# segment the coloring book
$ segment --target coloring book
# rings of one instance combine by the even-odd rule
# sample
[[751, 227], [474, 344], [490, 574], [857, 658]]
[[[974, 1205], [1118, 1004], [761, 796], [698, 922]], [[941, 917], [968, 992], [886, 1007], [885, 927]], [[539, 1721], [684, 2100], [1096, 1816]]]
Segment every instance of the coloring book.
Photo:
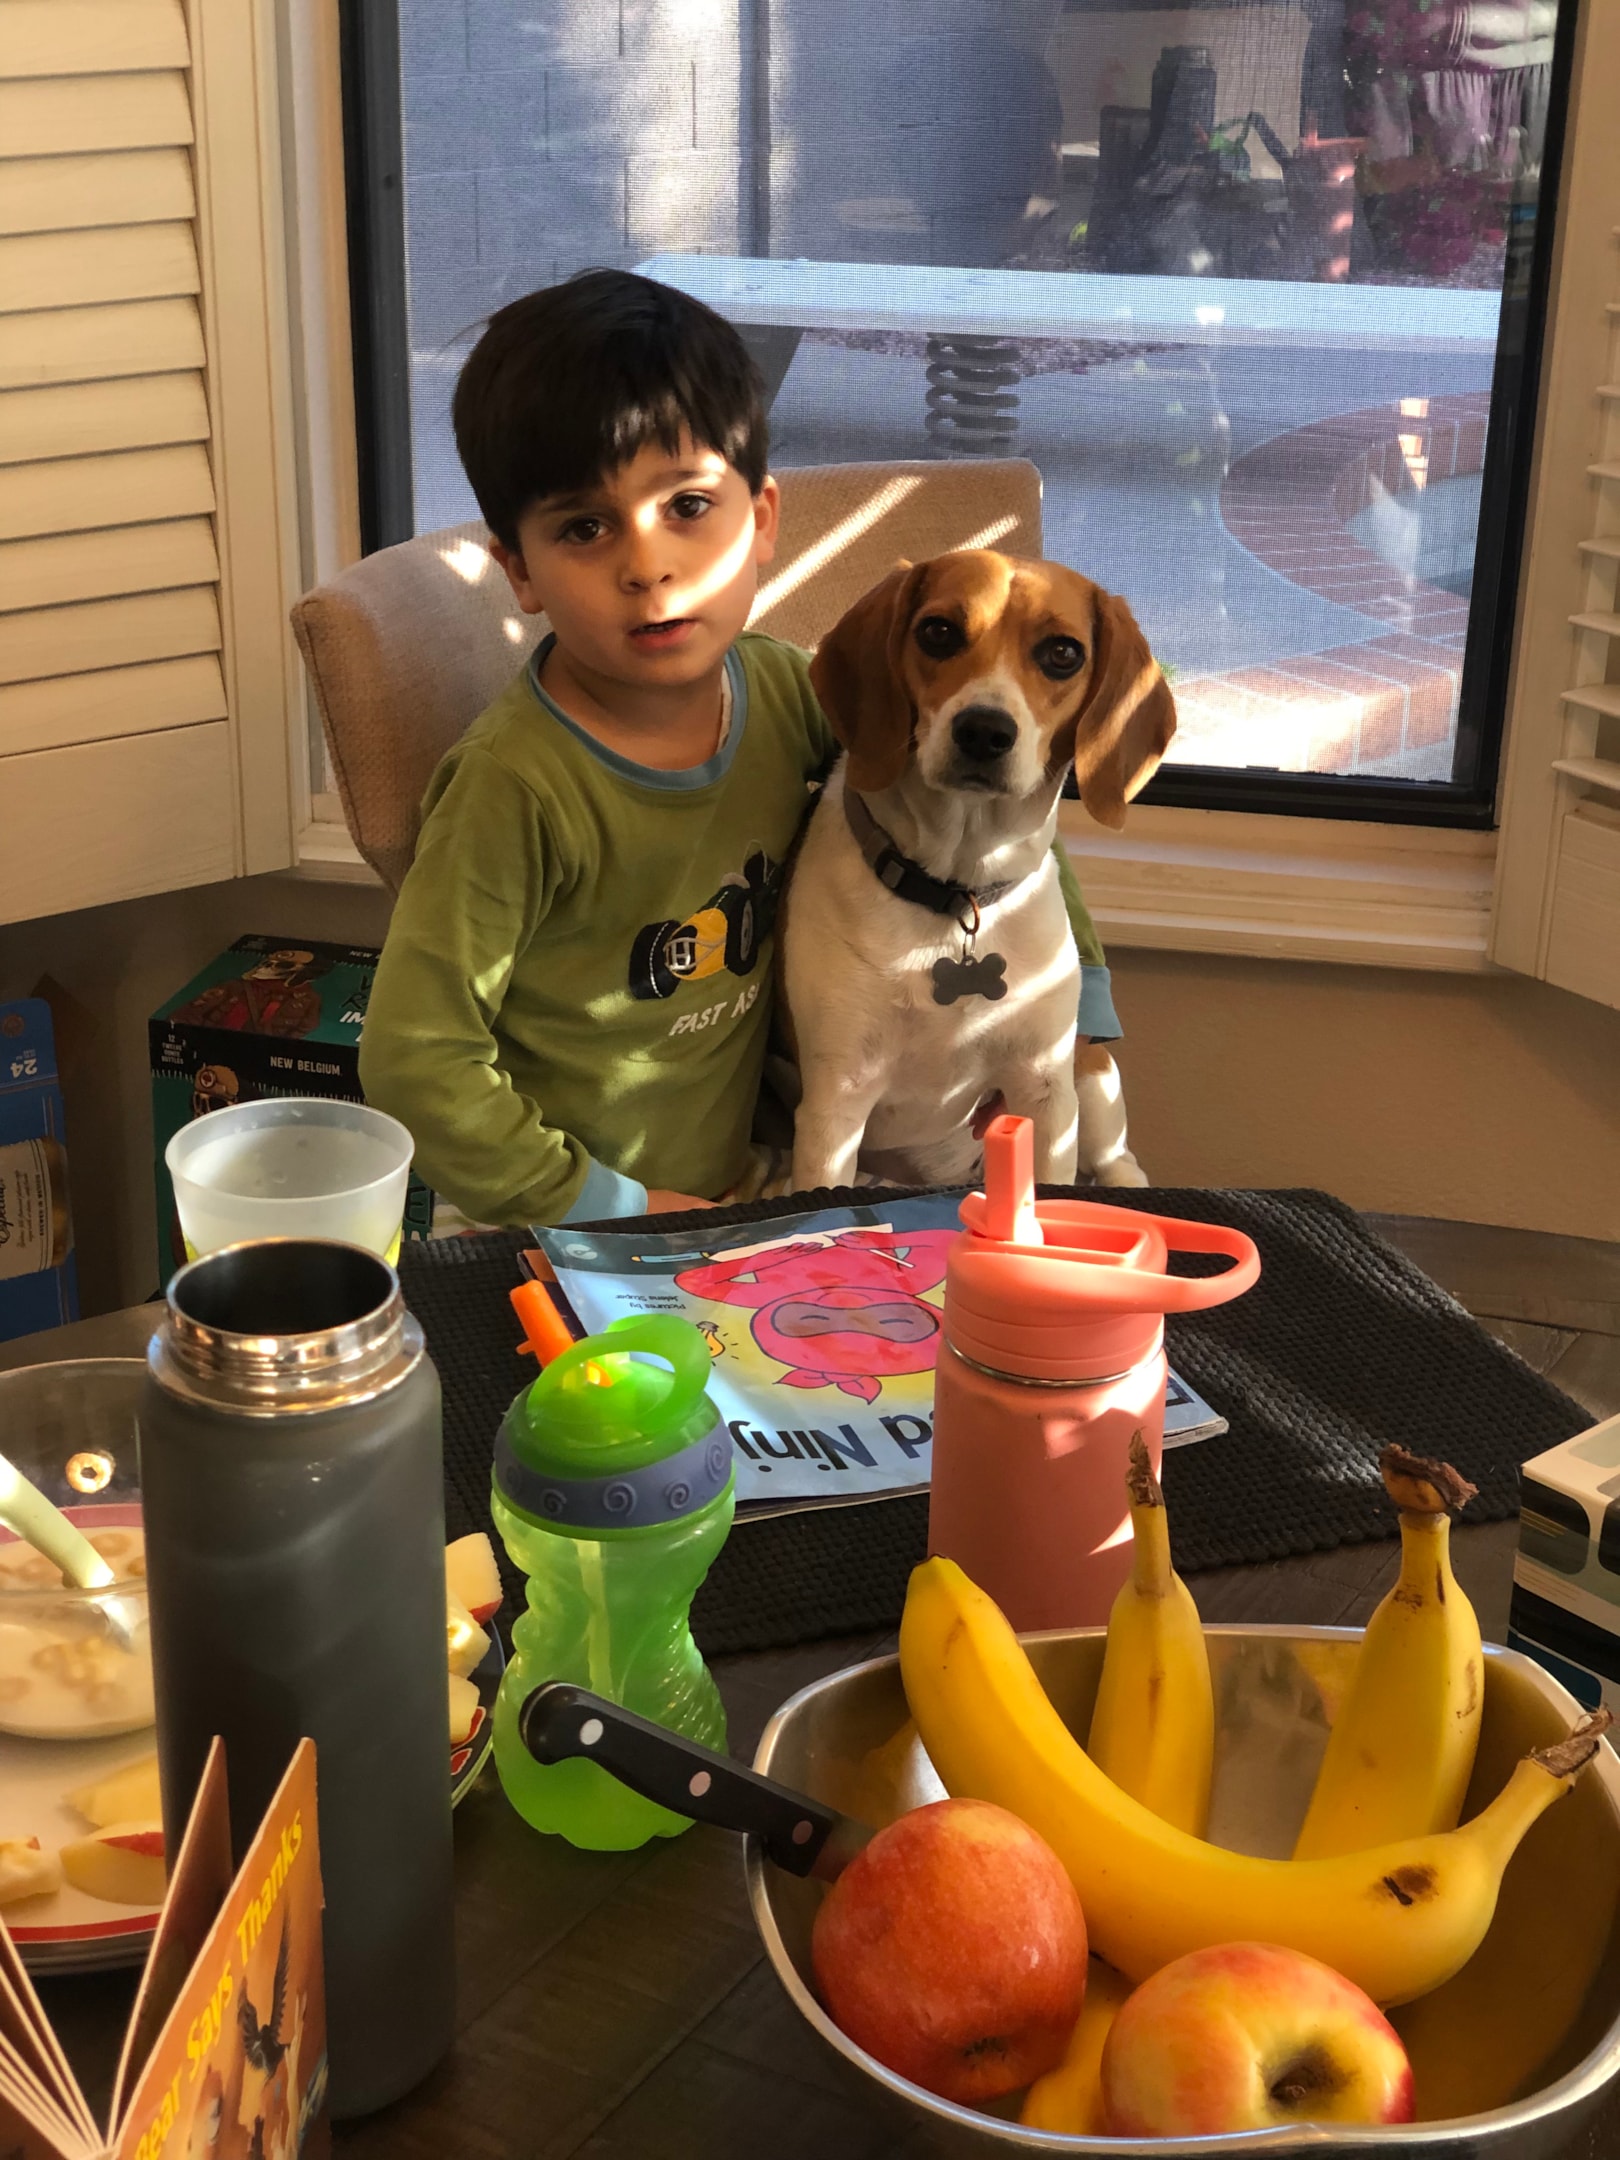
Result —
[[[729, 1426], [736, 1456], [737, 1509], [752, 1514], [884, 1497], [926, 1486], [947, 1251], [959, 1232], [957, 1194], [936, 1193], [867, 1206], [846, 1205], [699, 1231], [534, 1229], [540, 1274], [577, 1332], [594, 1333], [618, 1317], [649, 1312], [678, 1314], [700, 1327], [714, 1359], [709, 1392]], [[1172, 1373], [1167, 1396], [1166, 1447], [1226, 1431], [1226, 1423]]]

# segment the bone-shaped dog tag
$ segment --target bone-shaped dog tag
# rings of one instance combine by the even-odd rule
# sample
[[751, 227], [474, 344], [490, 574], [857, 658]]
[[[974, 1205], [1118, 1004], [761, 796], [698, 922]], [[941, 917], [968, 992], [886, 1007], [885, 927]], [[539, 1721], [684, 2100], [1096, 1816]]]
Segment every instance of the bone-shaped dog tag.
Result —
[[970, 955], [959, 961], [944, 957], [936, 961], [932, 970], [934, 1001], [942, 1005], [949, 1005], [964, 997], [982, 996], [991, 1001], [1000, 1000], [1007, 992], [1005, 958], [997, 952], [980, 956]]

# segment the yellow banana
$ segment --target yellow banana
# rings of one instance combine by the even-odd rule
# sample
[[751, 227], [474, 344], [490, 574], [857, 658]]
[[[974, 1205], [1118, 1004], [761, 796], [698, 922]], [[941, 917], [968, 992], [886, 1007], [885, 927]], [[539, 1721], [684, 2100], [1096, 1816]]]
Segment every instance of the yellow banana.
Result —
[[[1418, 2121], [1444, 2120], [1492, 2110], [1549, 2081], [1585, 2053], [1583, 2011], [1608, 1951], [1620, 1890], [1620, 1854], [1612, 1833], [1608, 1798], [1599, 1781], [1582, 1779], [1567, 1806], [1546, 1817], [1527, 1835], [1504, 1875], [1492, 1925], [1470, 1962], [1440, 1988], [1394, 2012], [1393, 2021], [1412, 2063]], [[1545, 1740], [1557, 1714], [1538, 1693], [1528, 1691], [1497, 1708], [1479, 1748], [1472, 1795], [1497, 1790], [1521, 1750]]]
[[1134, 1536], [1133, 1574], [1116, 1597], [1110, 1616], [1103, 1668], [1086, 1747], [1093, 1761], [1125, 1792], [1178, 1828], [1202, 1837], [1208, 1814], [1214, 1743], [1213, 1689], [1202, 1625], [1193, 1597], [1172, 1567], [1165, 1504], [1140, 1433], [1132, 1439], [1128, 1479]]
[[1449, 1554], [1450, 1512], [1472, 1498], [1476, 1489], [1451, 1468], [1390, 1445], [1379, 1458], [1386, 1488], [1400, 1509], [1402, 1559], [1399, 1580], [1369, 1620], [1349, 1688], [1334, 1725], [1293, 1857], [1307, 1861], [1363, 1850], [1404, 1837], [1452, 1829], [1458, 1823], [1477, 1747], [1483, 1698], [1483, 1661], [1479, 1626], [1472, 1606], [1453, 1576]]
[[1019, 2116], [1021, 2125], [1076, 2135], [1105, 2136], [1106, 2116], [1101, 2084], [1101, 2059], [1107, 2036], [1117, 2014], [1132, 1991], [1131, 1983], [1105, 1962], [1091, 1958], [1083, 2007], [1062, 2064], [1031, 2084]]
[[1239, 1939], [1285, 1944], [1327, 1963], [1387, 2007], [1437, 1987], [1467, 1962], [1491, 1923], [1501, 1872], [1522, 1837], [1596, 1750], [1607, 1714], [1585, 1720], [1568, 1742], [1523, 1758], [1498, 1796], [1464, 1828], [1320, 1862], [1266, 1860], [1223, 1850], [1166, 1824], [1104, 1777], [1061, 1722], [1003, 1614], [953, 1562], [936, 1556], [913, 1571], [901, 1627], [900, 1666], [909, 1704], [927, 1751], [949, 1792], [993, 1800], [1017, 1814], [1051, 1844], [1078, 1889], [1095, 1952], [1136, 1981], [1189, 1951]]

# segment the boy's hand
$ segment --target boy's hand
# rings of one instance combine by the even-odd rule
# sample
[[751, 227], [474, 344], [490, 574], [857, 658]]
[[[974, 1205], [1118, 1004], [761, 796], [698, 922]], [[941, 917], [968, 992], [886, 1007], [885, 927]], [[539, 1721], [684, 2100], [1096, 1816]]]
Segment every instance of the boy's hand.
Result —
[[718, 1204], [710, 1200], [669, 1189], [649, 1188], [647, 1195], [647, 1213], [652, 1214], [711, 1208]]

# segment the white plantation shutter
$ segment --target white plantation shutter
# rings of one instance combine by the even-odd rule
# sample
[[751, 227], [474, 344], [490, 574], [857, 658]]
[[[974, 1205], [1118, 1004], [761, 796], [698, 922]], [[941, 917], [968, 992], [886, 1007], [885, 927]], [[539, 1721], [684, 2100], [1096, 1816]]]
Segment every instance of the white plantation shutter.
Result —
[[286, 865], [293, 859], [288, 720], [296, 694], [284, 619], [296, 572], [287, 418], [271, 0], [0, 0], [0, 922]]
[[1503, 814], [1491, 952], [1497, 963], [1620, 1008], [1620, 450], [1620, 130], [1613, 121], [1614, 85], [1620, 78], [1620, 8], [1586, 8], [1564, 188], [1554, 307], [1545, 373], [1504, 768]]

